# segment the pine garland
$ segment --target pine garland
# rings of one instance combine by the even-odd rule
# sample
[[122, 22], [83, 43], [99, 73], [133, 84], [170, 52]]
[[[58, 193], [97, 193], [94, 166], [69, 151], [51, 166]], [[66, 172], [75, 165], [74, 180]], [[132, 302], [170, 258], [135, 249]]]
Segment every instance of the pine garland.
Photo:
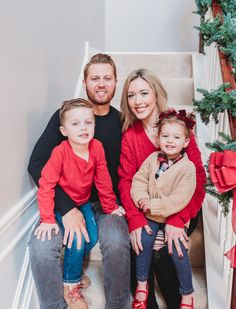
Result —
[[[199, 30], [201, 37], [200, 46], [204, 54], [204, 46], [209, 46], [212, 42], [216, 42], [220, 50], [225, 54], [232, 66], [234, 76], [236, 81], [236, 0], [217, 0], [222, 9], [223, 15], [223, 24], [219, 15], [216, 17], [213, 22], [206, 20], [205, 16], [209, 8], [212, 4], [212, 0], [195, 0], [197, 11], [193, 13], [200, 14], [200, 26], [195, 28]], [[209, 123], [211, 116], [217, 124], [218, 122], [218, 114], [227, 109], [231, 112], [232, 116], [236, 116], [236, 90], [226, 92], [227, 89], [231, 87], [229, 83], [221, 85], [218, 89], [209, 92], [209, 91], [202, 89], [197, 89], [204, 97], [199, 101], [193, 99], [193, 105], [196, 106], [196, 111], [200, 113], [200, 117], [205, 124]], [[210, 176], [207, 176], [206, 192], [217, 198], [222, 208], [223, 215], [227, 215], [229, 211], [229, 204], [233, 197], [233, 190], [221, 194], [217, 191], [210, 178]], [[211, 144], [206, 142], [206, 147], [214, 151], [219, 151], [221, 152], [227, 149], [229, 150], [236, 151], [236, 142], [231, 137], [226, 135], [223, 133], [218, 133], [222, 140], [223, 141], [216, 141]], [[208, 171], [208, 162], [206, 167]]]
[[233, 73], [235, 77], [235, 81], [236, 79], [236, 42], [233, 42], [229, 44], [225, 47], [221, 47], [221, 49], [225, 55], [229, 60], [231, 64], [233, 69]]
[[223, 13], [225, 16], [228, 13], [232, 13], [230, 14], [234, 17], [236, 17], [236, 1], [234, 0], [217, 0], [217, 1], [221, 6]]
[[200, 17], [201, 21], [204, 21], [206, 12], [208, 11], [208, 9], [212, 4], [212, 0], [195, 0], [195, 3], [197, 7], [197, 11], [192, 12], [201, 16]]
[[[220, 5], [222, 9], [223, 15], [225, 16], [229, 13], [231, 14], [232, 18], [236, 17], [236, 1], [234, 0], [217, 0], [217, 1]], [[205, 16], [210, 6], [211, 8], [212, 4], [212, 0], [195, 0], [196, 8], [197, 6], [197, 11], [192, 12], [201, 16], [200, 17], [201, 21], [203, 21], [205, 20]]]
[[203, 50], [204, 54], [204, 46], [209, 46], [212, 42], [216, 42], [221, 50], [229, 60], [231, 64], [233, 69], [233, 73], [236, 79], [236, 0], [218, 0], [217, 2], [221, 5], [223, 13], [223, 24], [219, 15], [211, 22], [205, 19], [206, 12], [213, 2], [209, 0], [197, 0], [195, 1], [197, 9], [196, 13], [200, 15], [200, 26], [193, 27], [200, 31], [202, 40]]
[[[205, 187], [207, 193], [208, 193], [217, 199], [222, 208], [222, 212], [225, 216], [228, 214], [229, 210], [229, 204], [231, 201], [233, 197], [233, 190], [228, 191], [220, 194], [215, 188], [214, 184], [213, 184], [209, 175], [208, 175], [207, 179], [207, 183]], [[225, 135], [222, 131], [219, 135], [222, 139], [222, 141], [215, 141], [212, 143], [205, 143], [206, 147], [214, 151], [218, 152], [222, 152], [225, 150], [229, 150], [236, 151], [236, 141], [233, 140], [229, 135]], [[206, 168], [208, 171], [208, 163], [210, 162], [207, 162]]]
[[231, 136], [224, 134], [226, 133], [220, 132], [219, 135], [221, 137], [222, 141], [217, 140], [212, 143], [205, 143], [206, 147], [211, 150], [214, 151], [218, 152], [222, 152], [225, 150], [229, 150], [236, 151], [236, 141], [233, 140]]
[[225, 109], [229, 110], [232, 116], [236, 116], [236, 90], [226, 92], [226, 89], [230, 88], [230, 83], [226, 83], [219, 86], [218, 89], [210, 91], [203, 89], [197, 89], [197, 91], [203, 95], [203, 98], [200, 100], [193, 99], [192, 101], [195, 108], [193, 109], [199, 113], [202, 120], [205, 124], [209, 123], [211, 116], [215, 122], [215, 124], [219, 122], [218, 118], [218, 114], [224, 112]]

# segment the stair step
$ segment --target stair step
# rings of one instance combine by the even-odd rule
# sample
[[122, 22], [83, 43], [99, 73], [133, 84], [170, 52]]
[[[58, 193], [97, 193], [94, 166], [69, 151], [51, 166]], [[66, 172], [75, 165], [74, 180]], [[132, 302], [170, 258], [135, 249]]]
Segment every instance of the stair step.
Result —
[[167, 92], [168, 96], [168, 104], [171, 105], [192, 105], [192, 99], [194, 95], [194, 92], [193, 79], [189, 78], [183, 79], [178, 78], [180, 79], [161, 79], [163, 85]]
[[194, 109], [192, 105], [187, 105], [177, 104], [179, 105], [173, 104], [168, 104], [168, 108], [171, 109], [176, 109], [177, 111], [180, 110], [185, 109], [187, 113], [191, 113], [194, 112]]
[[[105, 301], [103, 287], [103, 280], [102, 265], [100, 261], [90, 261], [86, 263], [84, 270], [86, 274], [90, 277], [91, 281], [91, 286], [84, 292], [85, 298], [88, 303], [90, 309], [103, 309], [105, 305]], [[195, 307], [193, 308], [200, 309], [207, 309], [207, 297], [205, 279], [205, 272], [203, 268], [193, 268], [193, 284], [195, 288]], [[166, 306], [160, 293], [157, 288], [156, 293], [157, 297], [159, 306], [160, 309], [165, 309]]]
[[111, 55], [115, 62], [117, 66], [118, 74], [118, 79], [127, 77], [127, 73], [139, 68], [145, 68], [154, 72], [161, 78], [192, 78], [192, 54], [188, 53], [170, 53], [148, 54], [120, 54], [112, 53]]
[[189, 255], [192, 267], [197, 268], [201, 268], [205, 267], [205, 259], [204, 242], [203, 229], [202, 216], [199, 216], [197, 225], [195, 229], [189, 238]]
[[[203, 268], [194, 268], [192, 269], [193, 279], [193, 286], [195, 290], [194, 303], [194, 308], [197, 309], [208, 309], [207, 294], [206, 284], [206, 280], [205, 269]], [[161, 293], [157, 287], [156, 294], [156, 296], [158, 301], [159, 309], [166, 309], [167, 307], [161, 294]]]
[[[192, 267], [200, 268], [204, 267], [205, 263], [204, 256], [204, 244], [203, 229], [202, 218], [200, 215], [197, 225], [195, 229], [189, 238], [189, 254], [191, 262]], [[100, 261], [102, 260], [101, 251], [100, 253], [99, 243], [97, 243], [95, 247], [91, 250], [87, 259], [91, 261]]]
[[[171, 106], [179, 105], [192, 106], [192, 99], [194, 94], [193, 79], [191, 78], [162, 78], [161, 80], [165, 89], [166, 89], [168, 96], [168, 105]], [[112, 105], [119, 110], [120, 110], [120, 104], [122, 92], [123, 87], [125, 79], [118, 79], [116, 93], [113, 100], [112, 101]], [[129, 72], [128, 70], [126, 76], [130, 73]]]
[[[189, 238], [189, 254], [191, 262], [193, 274], [193, 285], [195, 289], [195, 309], [208, 309], [207, 300], [206, 280], [205, 273], [205, 267], [204, 242], [203, 231], [202, 216], [199, 216], [199, 220], [195, 229]], [[101, 254], [99, 247], [99, 244], [97, 244], [90, 253], [89, 257], [89, 261], [86, 261], [86, 265], [85, 272], [91, 277], [92, 281], [92, 286], [86, 291], [86, 295], [91, 302], [91, 308], [102, 309], [104, 305], [103, 284], [102, 270], [101, 259], [102, 259]], [[156, 293], [160, 309], [166, 308], [166, 306], [162, 296], [158, 288], [157, 287]], [[94, 302], [97, 306], [93, 306], [93, 299], [97, 300]]]

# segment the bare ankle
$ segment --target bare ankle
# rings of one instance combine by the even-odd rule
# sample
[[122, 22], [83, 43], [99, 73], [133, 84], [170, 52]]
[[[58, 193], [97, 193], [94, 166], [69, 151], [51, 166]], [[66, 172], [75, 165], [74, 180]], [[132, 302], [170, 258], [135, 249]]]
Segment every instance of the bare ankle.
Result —
[[182, 297], [181, 304], [182, 304], [181, 308], [184, 308], [185, 307], [184, 304], [188, 306], [186, 308], [193, 304], [194, 294], [195, 293], [193, 293], [186, 295], [182, 295]]
[[137, 285], [135, 298], [139, 301], [145, 301], [147, 299], [148, 287], [147, 281], [137, 281]]
[[146, 290], [147, 288], [147, 281], [137, 281], [137, 290]]

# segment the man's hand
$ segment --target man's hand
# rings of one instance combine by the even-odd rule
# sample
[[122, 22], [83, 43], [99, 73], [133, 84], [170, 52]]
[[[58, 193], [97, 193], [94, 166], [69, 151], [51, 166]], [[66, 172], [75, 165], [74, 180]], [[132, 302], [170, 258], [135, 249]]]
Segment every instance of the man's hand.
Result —
[[138, 201], [139, 209], [143, 210], [144, 214], [145, 213], [149, 210], [150, 210], [150, 201], [148, 199], [144, 198], [142, 199], [141, 199]]
[[179, 242], [181, 241], [185, 248], [188, 249], [188, 243], [187, 245], [188, 237], [183, 229], [185, 228], [180, 228], [167, 224], [166, 223], [165, 230], [165, 241], [167, 242], [168, 246], [168, 251], [170, 255], [173, 254], [172, 245], [172, 243], [173, 241], [175, 246], [179, 257], [183, 257], [183, 254]]
[[59, 228], [57, 224], [56, 223], [50, 224], [52, 223], [43, 223], [43, 222], [35, 229], [34, 234], [37, 238], [38, 239], [42, 239], [40, 240], [44, 241], [47, 235], [49, 241], [50, 239], [51, 241], [51, 234], [53, 230], [55, 230], [55, 234], [58, 234], [59, 230]]
[[121, 206], [119, 206], [119, 208], [114, 210], [114, 211], [110, 213], [113, 214], [120, 216], [123, 216], [125, 213], [125, 211], [123, 207]]
[[85, 238], [86, 242], [90, 241], [88, 233], [86, 229], [86, 224], [83, 216], [81, 212], [76, 208], [74, 208], [71, 210], [62, 217], [62, 219], [65, 231], [63, 240], [63, 244], [66, 245], [66, 243], [68, 248], [71, 248], [74, 237], [74, 233], [76, 233], [77, 239], [77, 248], [80, 249], [82, 240], [82, 234]]
[[143, 247], [141, 242], [141, 238], [142, 230], [144, 228], [148, 234], [152, 235], [152, 231], [148, 224], [144, 226], [145, 227], [141, 227], [134, 230], [130, 233], [131, 244], [133, 249], [138, 256], [139, 254], [140, 253], [138, 252], [143, 251]]

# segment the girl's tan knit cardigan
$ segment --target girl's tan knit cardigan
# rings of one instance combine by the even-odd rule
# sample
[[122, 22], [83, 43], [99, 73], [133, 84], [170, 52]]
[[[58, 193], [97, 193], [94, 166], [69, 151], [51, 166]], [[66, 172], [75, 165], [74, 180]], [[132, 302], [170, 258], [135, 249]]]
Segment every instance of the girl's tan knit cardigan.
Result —
[[159, 162], [157, 158], [159, 152], [153, 152], [142, 164], [138, 172], [134, 175], [131, 188], [131, 195], [137, 208], [138, 206], [138, 201], [143, 198], [150, 199], [150, 212], [146, 212], [146, 216], [151, 219], [160, 223], [164, 223], [167, 217], [179, 212], [189, 203], [194, 193], [196, 186], [196, 172], [194, 164], [188, 158], [186, 153], [183, 158], [177, 162], [167, 170], [161, 174], [159, 178], [155, 179], [155, 174], [159, 167]]

